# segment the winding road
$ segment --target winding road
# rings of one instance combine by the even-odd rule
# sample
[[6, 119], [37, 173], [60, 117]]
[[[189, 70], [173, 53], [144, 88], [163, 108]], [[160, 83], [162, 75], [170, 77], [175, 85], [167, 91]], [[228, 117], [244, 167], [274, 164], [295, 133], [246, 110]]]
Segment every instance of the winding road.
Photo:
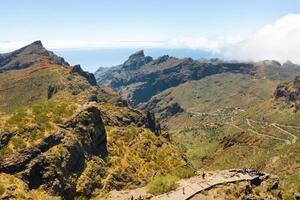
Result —
[[[266, 134], [261, 133], [257, 131], [255, 127], [250, 123], [252, 122], [256, 123], [260, 123], [260, 122], [247, 118], [246, 117], [246, 121], [247, 125], [251, 128], [245, 129], [240, 127], [234, 124], [234, 117], [230, 117], [230, 122], [225, 122], [225, 124], [232, 126], [239, 130], [246, 132], [250, 132], [257, 135], [270, 138], [276, 140], [284, 142], [289, 145], [293, 144], [297, 141], [298, 137], [292, 133], [282, 128], [283, 127], [291, 128], [300, 129], [300, 127], [298, 126], [291, 126], [282, 124], [274, 123], [269, 123], [265, 122], [266, 125], [264, 126], [272, 126], [277, 129], [281, 131], [282, 133], [287, 135], [292, 138], [291, 140], [287, 139], [283, 139], [278, 137]], [[203, 115], [202, 113], [194, 112], [189, 112], [192, 114], [201, 116]], [[215, 115], [217, 114], [212, 114]]]

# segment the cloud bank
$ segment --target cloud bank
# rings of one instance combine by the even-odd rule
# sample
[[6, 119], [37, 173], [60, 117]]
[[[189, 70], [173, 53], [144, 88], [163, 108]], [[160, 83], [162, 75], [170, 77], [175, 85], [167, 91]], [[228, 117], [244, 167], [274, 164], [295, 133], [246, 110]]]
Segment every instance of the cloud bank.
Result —
[[[300, 14], [289, 14], [279, 19], [271, 24], [266, 25], [245, 39], [238, 36], [234, 36], [223, 38], [209, 38], [201, 36], [197, 37], [178, 37], [163, 41], [97, 41], [90, 42], [72, 41], [50, 41], [44, 40], [42, 41], [45, 47], [50, 49], [99, 48], [180, 48], [197, 49], [211, 52], [216, 55], [226, 59], [249, 60], [255, 60], [274, 59], [283, 62], [290, 59], [293, 62], [300, 63]], [[7, 52], [22, 47], [34, 41], [2, 42], [0, 40], [0, 52]]]
[[300, 14], [290, 14], [285, 16], [271, 24], [266, 25], [255, 33], [250, 37], [230, 47], [224, 47], [223, 54], [225, 57], [230, 58], [242, 60], [253, 60], [274, 59], [278, 60], [282, 62], [289, 60], [294, 61], [292, 62], [300, 63]]

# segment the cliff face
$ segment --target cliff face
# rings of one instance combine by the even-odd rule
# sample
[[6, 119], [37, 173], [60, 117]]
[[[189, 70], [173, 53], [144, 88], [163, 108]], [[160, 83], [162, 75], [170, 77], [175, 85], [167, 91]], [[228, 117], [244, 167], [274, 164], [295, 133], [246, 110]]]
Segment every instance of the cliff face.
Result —
[[274, 93], [274, 95], [275, 99], [279, 99], [281, 98], [285, 99], [287, 103], [294, 107], [295, 111], [299, 110], [300, 108], [300, 75], [298, 72], [298, 74], [293, 81], [289, 82], [282, 83], [278, 85]]

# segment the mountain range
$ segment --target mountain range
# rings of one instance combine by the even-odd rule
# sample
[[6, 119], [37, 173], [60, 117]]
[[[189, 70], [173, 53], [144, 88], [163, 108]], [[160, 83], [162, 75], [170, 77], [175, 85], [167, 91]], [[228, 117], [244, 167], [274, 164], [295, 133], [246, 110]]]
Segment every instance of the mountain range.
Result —
[[200, 172], [207, 173], [236, 168], [250, 168], [268, 173], [267, 181], [260, 180], [239, 182], [213, 188], [199, 194], [222, 198], [226, 195], [230, 199], [242, 198], [247, 199], [289, 199], [296, 198], [300, 189], [299, 157], [300, 115], [300, 66], [289, 61], [282, 64], [274, 60], [255, 62], [224, 61], [219, 59], [199, 60], [188, 58], [181, 59], [165, 55], [155, 59], [139, 51], [133, 54], [122, 64], [108, 68], [99, 68], [94, 74], [84, 71], [79, 65], [71, 66], [62, 58], [44, 48], [40, 40], [18, 50], [0, 55], [0, 199], [107, 199], [116, 191], [128, 193], [148, 186], [153, 195], [141, 198], [151, 198], [156, 195], [176, 188], [175, 181], [193, 176]]
[[120, 94], [123, 98], [127, 98], [132, 106], [141, 109], [150, 110], [155, 113], [161, 124], [161, 128], [169, 134], [173, 142], [179, 146], [196, 169], [216, 170], [240, 167], [249, 167], [265, 171], [280, 177], [283, 199], [293, 199], [299, 189], [299, 164], [298, 155], [300, 128], [299, 103], [299, 66], [289, 61], [282, 64], [274, 60], [266, 60], [258, 62], [248, 62], [226, 61], [217, 59], [203, 60], [194, 60], [190, 58], [180, 59], [168, 56], [167, 55], [154, 59], [144, 55], [143, 51], [139, 51], [128, 58], [123, 64], [109, 68], [100, 68], [95, 74], [98, 83], [112, 88]]

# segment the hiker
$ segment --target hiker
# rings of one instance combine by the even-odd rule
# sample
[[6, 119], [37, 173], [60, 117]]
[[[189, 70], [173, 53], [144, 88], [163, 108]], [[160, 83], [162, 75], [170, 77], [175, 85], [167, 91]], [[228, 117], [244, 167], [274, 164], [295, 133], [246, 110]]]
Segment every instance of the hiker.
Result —
[[185, 194], [185, 188], [183, 186], [182, 190], [184, 196]]
[[205, 173], [203, 171], [202, 175], [202, 179], [205, 179]]

